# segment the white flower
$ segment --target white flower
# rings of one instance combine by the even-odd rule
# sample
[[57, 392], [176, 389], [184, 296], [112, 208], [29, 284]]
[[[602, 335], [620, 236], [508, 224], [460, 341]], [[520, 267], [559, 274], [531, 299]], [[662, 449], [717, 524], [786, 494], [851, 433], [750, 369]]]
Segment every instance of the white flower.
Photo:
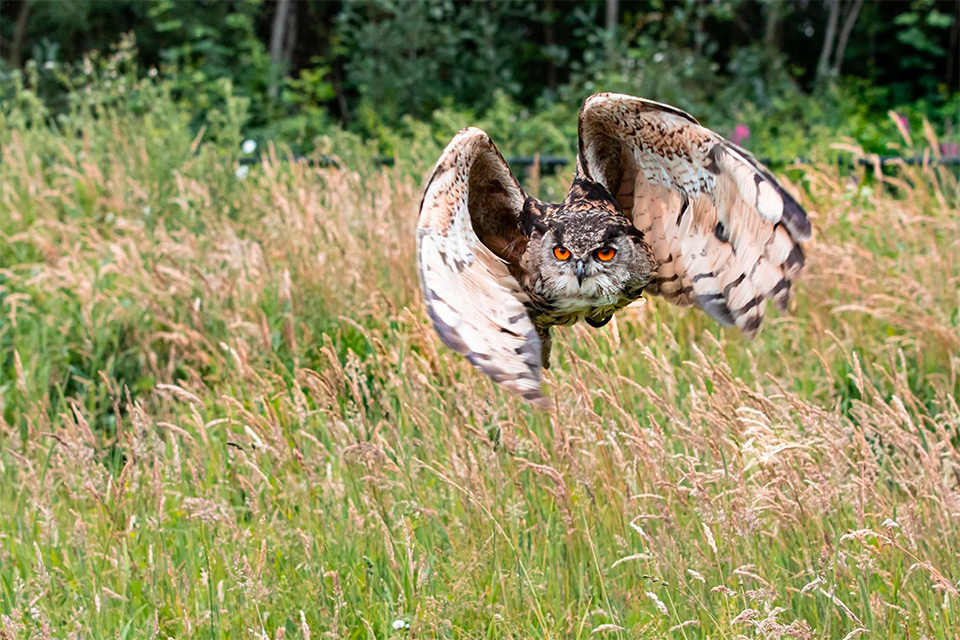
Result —
[[882, 526], [889, 529], [896, 528], [900, 528], [900, 525], [895, 521], [889, 518], [887, 518], [882, 522]]
[[148, 76], [152, 78], [157, 76], [158, 75], [158, 71], [155, 67], [151, 67], [148, 72]]
[[250, 166], [242, 165], [237, 167], [235, 174], [238, 179], [245, 179], [248, 175], [250, 170], [249, 167]]
[[52, 61], [48, 61], [44, 63], [44, 69], [50, 70], [54, 69], [55, 65], [56, 64]]
[[242, 149], [243, 153], [247, 154], [251, 154], [255, 152], [257, 148], [257, 142], [251, 139], [246, 139], [242, 144]]
[[404, 620], [400, 619], [395, 619], [392, 624], [393, 630], [399, 630], [403, 629], [408, 625]]

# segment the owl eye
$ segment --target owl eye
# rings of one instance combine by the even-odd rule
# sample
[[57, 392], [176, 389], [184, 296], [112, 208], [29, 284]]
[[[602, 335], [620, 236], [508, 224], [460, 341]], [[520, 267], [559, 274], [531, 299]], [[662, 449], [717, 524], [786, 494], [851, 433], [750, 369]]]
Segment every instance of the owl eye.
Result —
[[566, 248], [559, 245], [553, 248], [553, 253], [556, 259], [561, 261], [565, 261], [569, 259], [571, 255], [570, 251]]
[[596, 251], [596, 256], [599, 260], [604, 262], [612, 260], [616, 254], [616, 250], [609, 247], [605, 247], [600, 249]]

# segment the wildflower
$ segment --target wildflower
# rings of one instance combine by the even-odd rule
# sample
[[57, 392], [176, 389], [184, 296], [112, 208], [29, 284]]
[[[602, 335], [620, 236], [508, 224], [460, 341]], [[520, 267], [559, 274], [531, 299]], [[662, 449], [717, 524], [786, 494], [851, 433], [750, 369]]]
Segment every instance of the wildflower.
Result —
[[235, 174], [238, 179], [244, 179], [248, 176], [249, 172], [249, 166], [242, 165], [236, 168]]
[[254, 153], [257, 148], [257, 142], [251, 139], [246, 139], [242, 144], [242, 152], [248, 155]]
[[395, 619], [392, 624], [393, 630], [397, 631], [405, 629], [409, 629], [409, 623], [401, 619]]
[[736, 125], [732, 136], [731, 137], [731, 141], [739, 145], [745, 140], [750, 137], [751, 133], [750, 129], [747, 125], [741, 124]]

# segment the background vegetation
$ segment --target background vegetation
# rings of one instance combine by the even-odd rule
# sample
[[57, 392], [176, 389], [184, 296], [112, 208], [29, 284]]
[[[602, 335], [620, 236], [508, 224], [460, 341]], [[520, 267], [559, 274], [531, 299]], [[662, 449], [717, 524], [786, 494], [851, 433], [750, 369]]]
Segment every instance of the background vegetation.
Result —
[[478, 122], [490, 125], [509, 152], [571, 155], [576, 109], [584, 97], [599, 90], [623, 91], [678, 105], [730, 137], [738, 124], [750, 130], [746, 144], [759, 155], [778, 162], [812, 158], [811, 142], [839, 135], [852, 136], [870, 152], [883, 152], [900, 138], [886, 111], [897, 108], [915, 127], [925, 115], [943, 135], [956, 137], [960, 45], [957, 0], [913, 0], [906, 2], [736, 0], [725, 2], [642, 0], [456, 2], [452, 0], [262, 1], [176, 2], [172, 0], [130, 0], [0, 1], [0, 68], [8, 96], [12, 80], [21, 77], [57, 114], [66, 111], [71, 85], [62, 73], [83, 68], [92, 51], [105, 52], [127, 33], [137, 45], [137, 76], [157, 73], [168, 82], [171, 96], [192, 114], [190, 127], [197, 132], [211, 112], [223, 112], [231, 95], [244, 107], [243, 129], [248, 138], [286, 142], [300, 153], [315, 150], [318, 137], [337, 125], [375, 142], [384, 155], [402, 154], [412, 139], [430, 135], [445, 144], [452, 128]]
[[[956, 171], [935, 161], [957, 145], [956, 3], [290, 3], [202, 2], [0, 2], [0, 638], [94, 637], [807, 638], [955, 638], [960, 619], [960, 209]], [[579, 99], [600, 89], [623, 90], [679, 104], [769, 158], [809, 212], [816, 232], [790, 314], [772, 318], [752, 343], [697, 313], [650, 300], [599, 331], [581, 327], [560, 332], [547, 385], [555, 408], [540, 413], [502, 392], [440, 344], [425, 318], [413, 266], [416, 211], [424, 175], [457, 127], [479, 123], [508, 153], [572, 155]], [[569, 165], [556, 176], [528, 175], [525, 186], [540, 197], [558, 199], [571, 178]], [[880, 167], [871, 153], [920, 157], [918, 165]], [[337, 167], [311, 165], [325, 153]]]

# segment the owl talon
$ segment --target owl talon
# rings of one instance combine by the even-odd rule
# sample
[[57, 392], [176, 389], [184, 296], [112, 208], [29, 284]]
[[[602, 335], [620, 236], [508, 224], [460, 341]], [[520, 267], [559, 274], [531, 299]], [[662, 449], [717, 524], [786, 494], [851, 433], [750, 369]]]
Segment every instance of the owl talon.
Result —
[[612, 314], [599, 320], [591, 319], [593, 318], [586, 317], [585, 320], [591, 327], [596, 328], [600, 328], [604, 326], [609, 323], [613, 316]]

